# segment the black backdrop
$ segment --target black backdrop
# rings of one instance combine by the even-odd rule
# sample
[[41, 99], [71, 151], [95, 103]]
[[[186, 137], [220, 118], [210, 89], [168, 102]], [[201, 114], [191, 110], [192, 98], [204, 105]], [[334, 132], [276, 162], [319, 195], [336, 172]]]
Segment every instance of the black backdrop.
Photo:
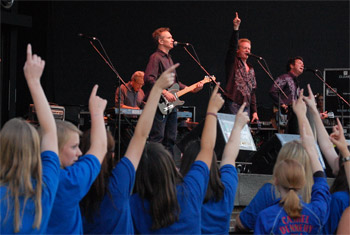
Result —
[[[17, 65], [18, 69], [16, 116], [21, 116], [26, 113], [31, 102], [29, 93], [25, 84], [22, 70], [25, 59], [25, 47], [28, 42], [32, 43], [34, 51], [43, 57], [47, 61], [43, 82], [49, 101], [65, 106], [74, 105], [87, 105], [89, 94], [93, 84], [100, 84], [99, 95], [107, 99], [109, 108], [114, 105], [114, 94], [117, 82], [116, 77], [91, 46], [88, 40], [77, 37], [78, 33], [90, 34], [100, 39], [119, 73], [127, 83], [135, 70], [145, 70], [149, 57], [155, 49], [151, 34], [155, 28], [167, 26], [171, 28], [174, 39], [183, 42], [190, 42], [194, 46], [203, 66], [225, 86], [224, 61], [228, 41], [232, 31], [232, 21], [237, 10], [241, 19], [240, 36], [249, 38], [252, 42], [252, 53], [263, 56], [269, 65], [274, 77], [284, 73], [286, 60], [291, 56], [301, 55], [304, 59], [306, 67], [322, 69], [327, 68], [349, 68], [349, 1], [233, 1], [229, 2], [205, 1], [165, 1], [161, 2], [137, 1], [41, 1], [37, 2], [17, 1], [18, 13], [32, 17], [32, 28], [20, 28], [18, 40], [18, 58]], [[180, 46], [171, 51], [174, 61], [182, 63], [178, 70], [179, 79], [184, 83], [190, 85], [202, 79], [205, 74]], [[268, 107], [272, 105], [272, 101], [267, 92], [272, 83], [252, 57], [250, 61], [256, 70], [258, 87], [257, 94], [258, 107]], [[188, 94], [183, 97], [187, 105], [197, 106], [197, 120], [203, 118], [209, 96], [209, 88], [207, 84], [202, 91], [196, 94]], [[315, 92], [322, 92], [322, 83], [311, 73], [304, 73], [301, 77], [303, 88], [310, 82]]]

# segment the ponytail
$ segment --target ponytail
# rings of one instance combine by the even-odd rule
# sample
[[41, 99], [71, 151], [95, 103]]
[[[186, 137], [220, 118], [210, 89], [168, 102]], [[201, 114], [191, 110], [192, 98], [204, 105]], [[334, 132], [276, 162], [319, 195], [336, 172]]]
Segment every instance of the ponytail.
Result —
[[289, 216], [293, 218], [297, 218], [301, 216], [302, 207], [301, 202], [297, 193], [297, 192], [304, 187], [306, 181], [305, 178], [305, 172], [304, 168], [300, 163], [295, 160], [290, 159], [286, 159], [281, 161], [275, 166], [273, 174], [276, 180], [276, 186], [284, 188], [287, 192], [287, 194], [283, 196], [280, 202], [283, 206], [284, 209]]
[[284, 196], [280, 202], [281, 203], [283, 203], [283, 207], [286, 212], [289, 216], [293, 218], [297, 218], [301, 216], [302, 207], [301, 206], [300, 200], [297, 194], [296, 189], [292, 188], [290, 188], [288, 193]]

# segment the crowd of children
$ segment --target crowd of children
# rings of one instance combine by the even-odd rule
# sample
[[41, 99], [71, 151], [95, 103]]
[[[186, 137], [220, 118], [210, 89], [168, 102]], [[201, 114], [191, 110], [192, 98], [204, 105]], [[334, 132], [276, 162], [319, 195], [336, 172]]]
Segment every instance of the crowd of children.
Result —
[[[225, 102], [215, 86], [209, 101], [203, 131], [200, 140], [189, 143], [183, 155], [180, 169], [176, 168], [173, 158], [163, 145], [147, 141], [162, 91], [174, 84], [175, 70], [180, 64], [174, 65], [164, 72], [156, 82], [151, 91], [124, 156], [120, 160], [114, 157], [114, 138], [104, 127], [104, 112], [107, 102], [97, 95], [98, 85], [93, 87], [89, 100], [89, 109], [91, 116], [91, 129], [84, 134], [70, 122], [55, 121], [40, 82], [45, 65], [44, 60], [32, 53], [32, 47], [28, 45], [24, 73], [36, 110], [40, 126], [39, 131], [23, 119], [16, 118], [9, 120], [0, 131], [1, 154], [0, 177], [1, 234], [17, 233], [80, 234], [145, 234], [155, 233], [228, 234], [238, 182], [235, 161], [239, 153], [240, 133], [249, 120], [244, 104], [240, 107], [229, 139], [224, 149], [221, 162], [219, 167], [214, 150], [217, 128], [217, 114]], [[341, 124], [338, 120], [332, 134], [328, 135], [319, 116], [312, 91], [308, 85], [309, 96], [304, 97], [302, 89], [297, 101], [293, 103], [293, 110], [298, 119], [301, 140], [286, 143], [279, 152], [271, 180], [262, 187], [251, 202], [237, 217], [236, 231], [253, 231], [257, 234], [297, 234], [349, 232], [349, 202], [350, 154]], [[333, 171], [337, 176], [330, 190], [316, 148], [316, 140]], [[306, 115], [309, 109], [318, 133], [315, 139]], [[333, 144], [338, 147], [340, 158], [334, 150]]]

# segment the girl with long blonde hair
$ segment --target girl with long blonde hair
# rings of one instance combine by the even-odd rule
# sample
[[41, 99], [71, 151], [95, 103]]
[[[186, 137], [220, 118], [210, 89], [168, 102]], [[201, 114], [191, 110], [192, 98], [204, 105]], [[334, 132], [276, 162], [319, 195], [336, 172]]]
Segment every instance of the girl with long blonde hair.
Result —
[[31, 44], [27, 45], [27, 59], [24, 68], [24, 74], [35, 105], [36, 112], [42, 131], [42, 139], [40, 140], [38, 133], [32, 125], [21, 119], [15, 118], [8, 121], [4, 126], [0, 133], [1, 154], [0, 158], [1, 162], [0, 167], [0, 196], [1, 216], [0, 218], [2, 234], [15, 233], [45, 233], [56, 192], [58, 184], [58, 180], [60, 163], [57, 155], [58, 149], [56, 127], [54, 119], [45, 95], [40, 83], [40, 79], [46, 62], [36, 55], [32, 55]]

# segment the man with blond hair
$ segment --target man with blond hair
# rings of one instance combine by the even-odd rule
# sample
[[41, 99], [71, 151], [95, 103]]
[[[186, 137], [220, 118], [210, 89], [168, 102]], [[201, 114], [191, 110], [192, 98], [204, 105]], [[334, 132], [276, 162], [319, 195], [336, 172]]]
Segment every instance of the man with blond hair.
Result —
[[[121, 93], [120, 106], [121, 108], [130, 109], [139, 109], [143, 108], [143, 104], [144, 104], [143, 100], [145, 96], [144, 91], [143, 93], [142, 87], [144, 84], [144, 72], [142, 71], [136, 71], [132, 76], [130, 81], [126, 84], [126, 87], [123, 83], [121, 86]], [[115, 106], [118, 107], [119, 93], [119, 87], [118, 87], [115, 94]]]
[[254, 69], [251, 65], [247, 63], [248, 55], [251, 50], [251, 44], [250, 40], [243, 38], [238, 40], [239, 36], [239, 28], [241, 21], [236, 11], [236, 16], [233, 21], [233, 32], [230, 41], [225, 63], [226, 67], [226, 93], [225, 91], [226, 99], [225, 105], [227, 113], [236, 114], [241, 106], [245, 101], [247, 105], [245, 111], [247, 111], [250, 117], [251, 114], [251, 122], [257, 121], [259, 120], [257, 112], [256, 97], [255, 93], [257, 86]]

